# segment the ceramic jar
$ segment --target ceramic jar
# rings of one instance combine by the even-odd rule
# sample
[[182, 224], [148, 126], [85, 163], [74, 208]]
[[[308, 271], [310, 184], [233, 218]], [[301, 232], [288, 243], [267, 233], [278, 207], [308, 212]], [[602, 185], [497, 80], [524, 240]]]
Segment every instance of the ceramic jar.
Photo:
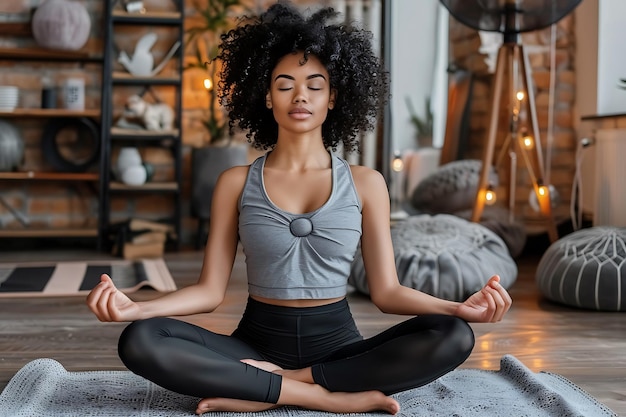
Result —
[[[118, 156], [116, 166], [116, 177], [123, 182], [129, 185], [142, 185], [146, 180], [147, 175], [142, 163], [142, 159], [138, 149], [134, 147], [122, 147]], [[125, 172], [131, 170], [128, 174]], [[143, 171], [142, 174], [137, 171]]]

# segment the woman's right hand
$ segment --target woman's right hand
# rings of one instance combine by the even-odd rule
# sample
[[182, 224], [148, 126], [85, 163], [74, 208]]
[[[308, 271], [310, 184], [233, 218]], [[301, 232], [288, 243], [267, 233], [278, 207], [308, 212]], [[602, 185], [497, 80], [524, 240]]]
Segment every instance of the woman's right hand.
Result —
[[137, 320], [141, 318], [141, 312], [139, 306], [122, 292], [118, 290], [111, 279], [107, 274], [102, 274], [100, 283], [94, 287], [87, 297], [86, 302], [91, 311], [95, 314], [100, 321], [105, 322], [120, 322]]

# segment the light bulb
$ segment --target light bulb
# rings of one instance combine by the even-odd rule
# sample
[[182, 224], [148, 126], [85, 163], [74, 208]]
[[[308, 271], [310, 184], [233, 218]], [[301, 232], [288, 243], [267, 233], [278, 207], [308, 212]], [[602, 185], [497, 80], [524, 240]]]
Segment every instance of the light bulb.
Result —
[[392, 170], [396, 172], [400, 172], [403, 170], [404, 164], [402, 158], [398, 156], [395, 156], [392, 162]]
[[497, 201], [497, 197], [496, 193], [491, 186], [488, 186], [488, 187], [485, 191], [484, 197], [486, 206], [487, 205], [493, 205]]
[[524, 91], [521, 91], [521, 90], [517, 92], [516, 95], [517, 100], [520, 101], [524, 100], [525, 96], [525, 95]]
[[[532, 209], [536, 212], [541, 212], [541, 207], [540, 200], [545, 200], [549, 194], [550, 202], [550, 207], [553, 208], [557, 207], [560, 203], [561, 199], [557, 189], [551, 184], [547, 186], [545, 185], [540, 185], [535, 189], [531, 189], [529, 196], [529, 203]], [[547, 201], [545, 203], [547, 206]]]
[[534, 138], [528, 134], [527, 133], [522, 135], [522, 143], [524, 148], [528, 150], [532, 150], [534, 147]]
[[209, 78], [205, 78], [203, 82], [204, 86], [205, 89], [210, 90], [212, 89], [213, 85], [213, 83], [211, 79]]
[[538, 187], [538, 193], [540, 197], [543, 197], [547, 195], [548, 193], [548, 188], [544, 185]]

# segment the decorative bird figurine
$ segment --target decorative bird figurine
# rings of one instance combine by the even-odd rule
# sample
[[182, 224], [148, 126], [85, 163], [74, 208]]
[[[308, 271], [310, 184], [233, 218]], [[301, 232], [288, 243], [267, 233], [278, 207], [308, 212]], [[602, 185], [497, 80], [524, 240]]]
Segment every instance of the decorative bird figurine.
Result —
[[132, 58], [124, 51], [121, 51], [118, 60], [128, 72], [135, 76], [144, 77], [150, 77], [158, 74], [172, 57], [180, 45], [179, 40], [172, 46], [163, 60], [155, 69], [154, 64], [154, 57], [150, 51], [156, 42], [157, 38], [156, 34], [151, 32], [140, 38], [136, 45]]

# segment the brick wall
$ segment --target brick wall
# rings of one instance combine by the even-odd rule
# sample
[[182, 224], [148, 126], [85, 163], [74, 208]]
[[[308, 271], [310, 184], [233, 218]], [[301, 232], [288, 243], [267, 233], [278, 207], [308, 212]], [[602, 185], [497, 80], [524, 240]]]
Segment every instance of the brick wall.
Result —
[[[575, 167], [576, 137], [574, 127], [575, 72], [574, 65], [574, 15], [569, 15], [557, 24], [555, 63], [556, 73], [553, 125], [552, 157], [549, 165], [550, 183], [556, 188], [561, 202], [554, 208], [553, 213], [558, 223], [569, 218], [569, 203]], [[474, 88], [471, 100], [469, 141], [467, 154], [463, 156], [468, 159], [481, 159], [486, 141], [491, 107], [491, 89], [493, 78], [485, 61], [486, 55], [479, 51], [481, 40], [478, 32], [450, 17], [450, 60], [459, 67], [470, 70], [474, 76]], [[549, 118], [550, 54], [551, 29], [547, 28], [542, 30], [522, 34], [522, 42], [529, 55], [533, 78], [537, 113], [544, 159], [547, 153], [546, 149]], [[542, 217], [532, 209], [528, 202], [531, 186], [528, 173], [520, 155], [518, 155], [517, 184], [515, 193], [516, 217], [525, 225], [530, 233], [545, 231]], [[499, 155], [506, 136], [508, 113], [507, 105], [504, 101], [500, 107], [498, 140], [495, 155]], [[500, 174], [501, 184], [507, 180], [507, 165], [501, 165]]]
[[[0, 181], [0, 197], [34, 228], [95, 227], [98, 219], [98, 202], [97, 183], [62, 182]], [[0, 60], [0, 85], [13, 85], [20, 89], [20, 107], [37, 108], [41, 107], [41, 91], [45, 82], [60, 88], [67, 77], [79, 77], [85, 80], [86, 92], [85, 108], [99, 110], [101, 97], [101, 65], [97, 63], [82, 64], [70, 62], [59, 63], [43, 61]], [[203, 146], [206, 136], [201, 120], [208, 105], [208, 95], [202, 84], [206, 74], [201, 70], [188, 70], [183, 73], [183, 117], [181, 121], [183, 132], [183, 241], [191, 242], [196, 231], [196, 222], [190, 215], [188, 204], [190, 192], [190, 161], [191, 147]], [[47, 120], [36, 118], [8, 118], [7, 121], [19, 129], [26, 145], [25, 157], [19, 171], [50, 171], [54, 170], [46, 160], [40, 146], [42, 133]], [[137, 213], [153, 219], [168, 216], [172, 213], [171, 197], [155, 196], [141, 199], [113, 198], [111, 205], [111, 220], [116, 221]], [[139, 38], [148, 31], [157, 32], [158, 40], [152, 51], [158, 64], [176, 39], [176, 33], [169, 27], [117, 26], [115, 35], [116, 45], [130, 53]], [[83, 50], [97, 54], [102, 54], [103, 1], [99, 0], [80, 0], [91, 16], [91, 35]], [[173, 165], [169, 149], [145, 147], [140, 149], [143, 160], [155, 166], [154, 181], [173, 179]], [[0, 5], [0, 21], [27, 21], [30, 17], [30, 9], [41, 2], [30, 0], [14, 0]], [[113, 94], [114, 122], [120, 115], [128, 95], [141, 92], [142, 87], [116, 87]], [[0, 47], [20, 47], [37, 46], [32, 36], [20, 36], [0, 34]], [[0, 204], [0, 229], [24, 229], [20, 220], [5, 207]], [[150, 10], [174, 10], [174, 6], [170, 1], [144, 0], [144, 5]], [[156, 87], [155, 91], [163, 102], [174, 104], [175, 90], [171, 87]], [[173, 60], [160, 74], [176, 73], [175, 64]], [[58, 91], [58, 106], [63, 108], [62, 97]], [[186, 0], [186, 10], [191, 11], [192, 2]], [[97, 172], [99, 164], [95, 164], [88, 171]], [[111, 159], [115, 160], [117, 152], [114, 148]], [[124, 70], [117, 63], [116, 70]], [[251, 159], [255, 154], [251, 150]]]
[[[33, 226], [51, 227], [96, 225], [97, 220], [97, 191], [88, 184], [41, 183], [33, 182], [12, 183], [0, 182], [0, 193], [12, 207], [30, 220]], [[569, 217], [569, 198], [574, 171], [575, 137], [573, 125], [574, 83], [573, 55], [575, 51], [572, 14], [558, 23], [556, 64], [557, 72], [554, 124], [554, 139], [551, 169], [551, 182], [558, 190], [562, 202], [554, 210], [557, 221]], [[451, 59], [457, 66], [473, 70], [475, 80], [471, 111], [470, 139], [467, 158], [481, 158], [488, 124], [492, 75], [488, 73], [483, 54], [479, 53], [480, 40], [477, 32], [450, 18]], [[96, 64], [82, 65], [71, 63], [23, 62], [0, 60], [0, 84], [17, 85], [22, 91], [22, 107], [39, 107], [41, 90], [44, 76], [49, 77], [58, 86], [69, 76], [82, 76], [86, 83], [86, 107], [99, 109], [101, 78], [100, 66]], [[205, 135], [200, 120], [208, 104], [208, 96], [202, 85], [204, 75], [202, 71], [188, 70], [183, 75], [183, 101], [184, 161], [183, 201], [188, 202], [190, 179], [190, 147], [202, 145]], [[548, 50], [530, 55], [536, 91], [537, 108], [542, 139], [545, 145], [548, 120], [549, 54]], [[22, 130], [27, 147], [25, 162], [21, 170], [44, 170], [49, 169], [39, 147], [42, 127], [46, 120], [28, 119], [10, 119]], [[167, 199], [156, 197], [136, 204], [126, 200], [114, 202], [112, 209], [113, 219], [122, 218], [136, 209], [146, 210], [154, 217], [170, 214]], [[522, 165], [519, 171], [516, 198], [520, 218], [531, 230], [541, 223], [541, 218], [528, 206], [528, 176]], [[98, 53], [102, 47], [102, 0], [82, 0], [92, 16], [92, 35], [85, 48]], [[171, 162], [166, 150], [145, 148], [142, 157], [157, 167], [157, 174], [166, 177], [171, 176]], [[14, 0], [0, 6], [0, 10], [5, 16], [27, 18], [29, 9], [35, 2], [28, 0]], [[548, 45], [550, 39], [548, 29], [523, 35], [525, 45]], [[183, 241], [192, 241], [196, 223], [190, 216], [186, 202], [183, 207]], [[5, 208], [0, 205], [0, 228], [22, 228], [20, 222]], [[34, 43], [29, 38], [0, 35], [0, 46], [26, 46]], [[164, 32], [154, 51], [157, 62], [171, 44], [170, 35]], [[136, 30], [118, 32], [122, 45], [133, 44], [138, 36]], [[143, 2], [150, 8], [169, 7], [169, 2], [151, 0]], [[126, 95], [121, 93], [113, 98], [117, 106], [123, 105]], [[160, 95], [164, 101], [173, 101], [173, 94], [161, 90]], [[251, 151], [251, 158], [257, 155]]]
[[[19, 181], [1, 181], [0, 186], [0, 196], [24, 219], [30, 223], [31, 228], [96, 227], [98, 211], [97, 183], [70, 183]], [[60, 87], [67, 78], [81, 77], [85, 82], [85, 107], [89, 109], [100, 109], [101, 65], [92, 63], [87, 63], [5, 60], [0, 60], [0, 85], [16, 85], [20, 91], [20, 102], [18, 106], [22, 108], [41, 108], [41, 91], [44, 84]], [[44, 156], [40, 147], [43, 128], [49, 120], [37, 118], [6, 118], [5, 120], [17, 127], [21, 132], [25, 145], [25, 156], [23, 164], [19, 167], [19, 171], [52, 171], [53, 169]], [[102, 11], [102, 1], [90, 0], [83, 3], [92, 17], [91, 35], [84, 49], [89, 52], [100, 53], [102, 46], [102, 30], [100, 26]], [[0, 20], [17, 22], [28, 20], [30, 16], [30, 7], [37, 4], [29, 0], [13, 0], [4, 2], [0, 6]], [[10, 48], [36, 46], [32, 36], [13, 36], [2, 32], [0, 36], [0, 47]], [[4, 207], [0, 205], [0, 229], [22, 229], [24, 225]], [[63, 106], [60, 91], [57, 95], [59, 107]], [[90, 171], [97, 171], [97, 167], [93, 166]]]

